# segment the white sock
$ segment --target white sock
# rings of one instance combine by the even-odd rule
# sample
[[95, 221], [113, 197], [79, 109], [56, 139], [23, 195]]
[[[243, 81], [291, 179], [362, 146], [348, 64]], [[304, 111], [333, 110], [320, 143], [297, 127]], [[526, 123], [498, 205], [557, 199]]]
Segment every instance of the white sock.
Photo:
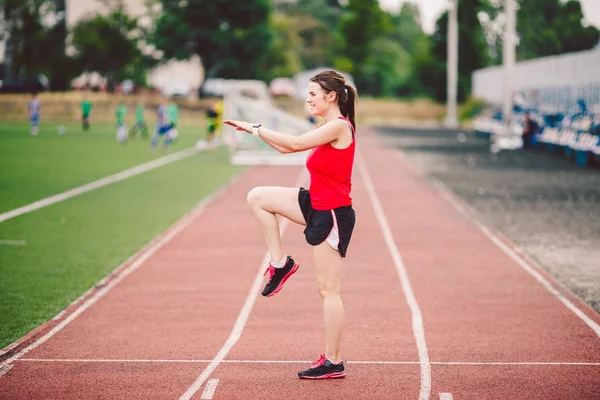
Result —
[[278, 268], [283, 268], [285, 265], [287, 261], [287, 256], [284, 255], [284, 256], [281, 260], [276, 262], [272, 262], [270, 263], [273, 267]]

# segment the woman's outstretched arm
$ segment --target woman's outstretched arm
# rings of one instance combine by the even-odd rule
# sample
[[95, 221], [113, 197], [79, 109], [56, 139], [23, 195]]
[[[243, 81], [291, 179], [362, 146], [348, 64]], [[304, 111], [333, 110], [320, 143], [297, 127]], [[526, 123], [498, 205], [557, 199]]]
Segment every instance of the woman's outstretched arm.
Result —
[[[295, 136], [278, 132], [262, 127], [258, 128], [259, 136], [272, 147], [281, 152], [282, 152], [278, 147], [288, 152], [299, 152], [314, 148], [337, 140], [347, 127], [347, 123], [341, 119], [332, 121], [323, 125], [300, 136]], [[242, 130], [252, 134], [252, 124], [244, 121], [238, 121], [226, 120], [225, 123], [234, 127], [238, 130]]]

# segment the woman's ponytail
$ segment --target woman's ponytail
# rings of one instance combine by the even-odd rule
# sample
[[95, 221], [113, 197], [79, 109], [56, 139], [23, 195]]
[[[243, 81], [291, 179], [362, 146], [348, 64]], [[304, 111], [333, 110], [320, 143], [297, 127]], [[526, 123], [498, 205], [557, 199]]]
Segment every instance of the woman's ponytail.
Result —
[[343, 116], [347, 118], [351, 123], [355, 130], [356, 129], [355, 114], [357, 98], [357, 94], [355, 89], [351, 85], [345, 84], [346, 99], [343, 103], [343, 107], [340, 111], [342, 112]]

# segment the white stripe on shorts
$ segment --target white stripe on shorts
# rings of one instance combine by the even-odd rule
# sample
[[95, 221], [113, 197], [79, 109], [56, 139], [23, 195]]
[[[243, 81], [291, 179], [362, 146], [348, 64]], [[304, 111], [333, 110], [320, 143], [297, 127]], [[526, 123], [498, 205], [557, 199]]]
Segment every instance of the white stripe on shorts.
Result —
[[334, 249], [339, 251], [338, 246], [339, 248], [339, 233], [337, 219], [334, 210], [331, 210], [332, 215], [333, 219], [333, 225], [332, 229], [330, 233], [326, 239], [327, 243]]

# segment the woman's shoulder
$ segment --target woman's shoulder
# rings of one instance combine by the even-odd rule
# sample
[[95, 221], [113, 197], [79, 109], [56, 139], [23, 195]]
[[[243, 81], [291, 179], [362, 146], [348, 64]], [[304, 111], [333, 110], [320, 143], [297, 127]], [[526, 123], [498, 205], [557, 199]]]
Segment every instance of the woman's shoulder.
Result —
[[344, 118], [342, 117], [339, 117], [326, 123], [329, 124], [330, 124], [338, 129], [343, 129], [347, 128], [350, 124], [350, 122]]

